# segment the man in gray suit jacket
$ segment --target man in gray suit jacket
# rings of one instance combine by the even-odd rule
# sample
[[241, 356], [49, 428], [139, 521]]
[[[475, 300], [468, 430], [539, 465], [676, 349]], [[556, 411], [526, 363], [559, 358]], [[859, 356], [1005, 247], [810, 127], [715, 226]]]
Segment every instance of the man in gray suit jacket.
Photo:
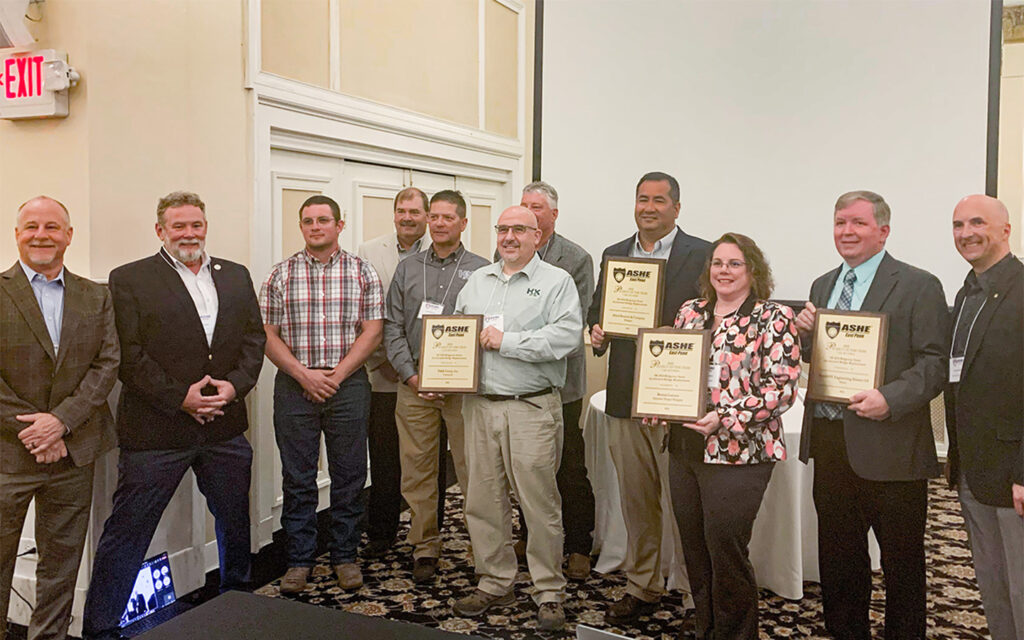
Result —
[[[391, 547], [396, 536], [401, 508], [401, 476], [398, 435], [395, 417], [398, 375], [387, 359], [385, 347], [382, 343], [368, 359], [365, 366], [371, 383], [371, 399], [368, 426], [369, 470], [371, 481], [367, 514], [368, 544], [362, 555], [370, 558], [383, 556]], [[420, 251], [426, 225], [428, 202], [426, 194], [416, 187], [409, 187], [399, 191], [394, 200], [394, 233], [388, 233], [368, 241], [358, 248], [357, 255], [371, 264], [380, 278], [384, 292], [388, 290], [395, 271], [401, 260]]]
[[883, 381], [879, 387], [854, 394], [847, 405], [808, 402], [805, 408], [800, 457], [805, 462], [814, 457], [813, 496], [818, 517], [819, 561], [826, 629], [837, 639], [870, 640], [869, 604], [871, 595], [871, 573], [867, 534], [872, 528], [881, 547], [886, 597], [885, 636], [887, 640], [924, 640], [926, 624], [926, 600], [924, 539], [927, 504], [927, 481], [939, 472], [931, 426], [929, 403], [945, 387], [949, 345], [949, 313], [940, 281], [933, 275], [892, 258], [883, 248], [889, 233], [890, 209], [880, 195], [867, 191], [855, 191], [840, 196], [834, 208], [834, 242], [845, 263], [814, 280], [806, 307], [795, 320], [802, 339], [804, 358], [809, 361], [815, 315], [817, 307], [883, 313], [888, 316], [887, 347]]
[[66, 207], [57, 201], [42, 195], [23, 204], [18, 211], [16, 233], [20, 261], [0, 276], [0, 334], [3, 338], [3, 356], [0, 360], [0, 623], [0, 640], [5, 637], [6, 619], [18, 547], [29, 503], [35, 498], [36, 527], [35, 542], [39, 553], [35, 604], [28, 628], [28, 638], [62, 639], [67, 637], [77, 576], [89, 519], [95, 458], [115, 445], [113, 421], [106, 399], [116, 380], [120, 353], [111, 298], [106, 288], [71, 273], [63, 265], [63, 256], [74, 234]]
[[[569, 579], [579, 581], [589, 579], [595, 520], [595, 500], [585, 465], [584, 444], [579, 422], [586, 390], [586, 361], [583, 345], [567, 358], [566, 384], [561, 393], [563, 421], [563, 445], [560, 464], [556, 477], [558, 487], [562, 500], [562, 521], [565, 538], [565, 553], [569, 556], [565, 572]], [[528, 208], [536, 215], [541, 237], [537, 251], [542, 260], [561, 268], [571, 275], [578, 291], [582, 311], [588, 310], [594, 291], [593, 259], [581, 246], [555, 232], [555, 225], [558, 214], [558, 195], [554, 187], [544, 181], [535, 181], [525, 186], [522, 193], [521, 206]], [[525, 543], [526, 525], [520, 509], [520, 520], [525, 539], [516, 544], [517, 556], [525, 556]], [[500, 258], [495, 251], [495, 262]]]

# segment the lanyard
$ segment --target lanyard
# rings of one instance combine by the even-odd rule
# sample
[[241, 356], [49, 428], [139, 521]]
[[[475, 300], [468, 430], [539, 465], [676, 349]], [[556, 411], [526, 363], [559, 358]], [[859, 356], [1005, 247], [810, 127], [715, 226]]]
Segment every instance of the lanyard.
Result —
[[[968, 329], [967, 337], [964, 343], [964, 356], [970, 343], [970, 340], [976, 321], [988, 300], [987, 296], [979, 308]], [[955, 342], [956, 332], [956, 327], [958, 327], [963, 311], [963, 303], [957, 315], [957, 319], [954, 325], [954, 331], [953, 342]], [[950, 358], [963, 356], [954, 356], [953, 349], [954, 348], [953, 343], [951, 343], [950, 354]]]
[[509, 289], [509, 285], [511, 282], [511, 275], [508, 280], [503, 282], [499, 276], [496, 276], [494, 285], [493, 285], [487, 302], [484, 308], [484, 314], [486, 315], [494, 296], [494, 294], [499, 284], [504, 284], [504, 292], [499, 310], [503, 315], [504, 307], [506, 302]]
[[[458, 268], [466, 252], [464, 249], [459, 257], [452, 275], [443, 297], [439, 304], [443, 306], [456, 276], [458, 272]], [[425, 256], [422, 265], [423, 275], [424, 297], [425, 299], [429, 298], [427, 291], [426, 266], [426, 263], [429, 258], [429, 255]]]

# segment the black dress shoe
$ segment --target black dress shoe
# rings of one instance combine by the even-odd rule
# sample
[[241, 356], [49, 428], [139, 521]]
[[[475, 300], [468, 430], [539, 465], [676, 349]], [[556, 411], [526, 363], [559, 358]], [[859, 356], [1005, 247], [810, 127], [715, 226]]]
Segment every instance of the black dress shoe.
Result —
[[652, 603], [643, 601], [630, 594], [625, 594], [621, 599], [608, 607], [605, 614], [605, 621], [610, 623], [617, 624], [631, 623], [637, 620], [640, 616], [649, 615], [656, 611], [659, 603]]

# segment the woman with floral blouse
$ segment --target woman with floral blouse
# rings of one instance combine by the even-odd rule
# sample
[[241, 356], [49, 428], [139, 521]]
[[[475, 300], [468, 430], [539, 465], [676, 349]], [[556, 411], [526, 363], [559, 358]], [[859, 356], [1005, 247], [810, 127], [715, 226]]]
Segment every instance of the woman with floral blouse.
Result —
[[781, 416], [793, 403], [800, 371], [800, 348], [791, 308], [767, 300], [773, 289], [772, 273], [762, 252], [748, 236], [729, 232], [714, 243], [710, 258], [700, 280], [703, 297], [683, 303], [674, 322], [677, 328], [709, 330], [712, 336], [710, 361], [708, 413], [695, 422], [672, 426], [669, 437], [671, 494], [695, 607], [696, 637], [717, 640], [758, 638], [758, 590], [748, 551], [753, 524], [775, 464], [787, 458]]

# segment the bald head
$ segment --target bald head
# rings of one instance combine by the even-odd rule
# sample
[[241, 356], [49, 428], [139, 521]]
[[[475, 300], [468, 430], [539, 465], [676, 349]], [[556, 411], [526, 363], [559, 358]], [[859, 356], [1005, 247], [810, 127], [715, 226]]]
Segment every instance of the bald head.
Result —
[[505, 209], [499, 217], [497, 226], [498, 230], [497, 240], [499, 253], [503, 262], [503, 271], [507, 274], [515, 273], [523, 268], [532, 259], [541, 238], [541, 232], [538, 227], [537, 217], [532, 211], [522, 206], [516, 205]]
[[1001, 201], [986, 195], [978, 194], [968, 196], [959, 201], [953, 212], [953, 234], [956, 247], [959, 253], [969, 262], [976, 273], [981, 273], [998, 262], [1010, 252], [1009, 246], [1010, 228], [1008, 211]]

